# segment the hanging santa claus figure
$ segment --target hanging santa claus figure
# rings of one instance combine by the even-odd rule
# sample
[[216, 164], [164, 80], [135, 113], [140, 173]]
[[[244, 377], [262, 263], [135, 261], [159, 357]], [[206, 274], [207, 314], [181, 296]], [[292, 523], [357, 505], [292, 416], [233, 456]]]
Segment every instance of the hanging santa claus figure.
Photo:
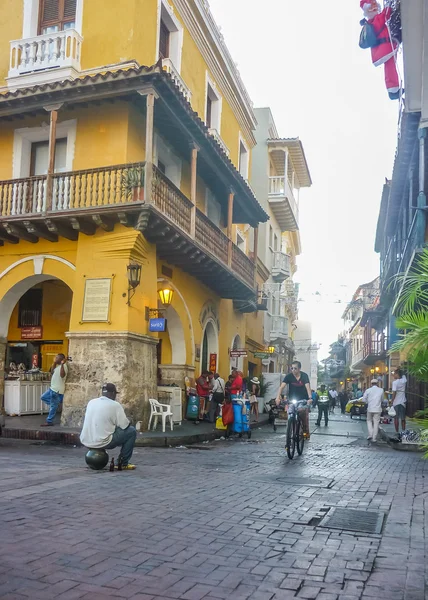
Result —
[[400, 85], [399, 78], [396, 66], [396, 56], [398, 49], [398, 41], [392, 40], [388, 24], [391, 14], [391, 7], [387, 6], [382, 10], [380, 4], [375, 0], [361, 0], [360, 5], [364, 13], [364, 16], [375, 37], [375, 44], [371, 46], [372, 62], [376, 67], [384, 64], [385, 80], [386, 86], [390, 99], [399, 99], [400, 93]]

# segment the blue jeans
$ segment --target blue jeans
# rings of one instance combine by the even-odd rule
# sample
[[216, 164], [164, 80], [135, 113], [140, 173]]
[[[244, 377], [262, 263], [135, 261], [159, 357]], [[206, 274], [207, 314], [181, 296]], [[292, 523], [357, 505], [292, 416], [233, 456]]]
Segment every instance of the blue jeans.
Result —
[[47, 423], [53, 423], [57, 410], [58, 406], [63, 400], [64, 395], [53, 391], [52, 389], [48, 389], [41, 397], [41, 400], [47, 404], [50, 408], [49, 413], [47, 417]]
[[135, 427], [130, 425], [125, 429], [121, 429], [120, 427], [116, 427], [111, 442], [103, 449], [112, 449], [122, 445], [120, 455], [122, 458], [122, 463], [124, 466], [128, 464], [132, 456], [134, 446], [137, 433]]

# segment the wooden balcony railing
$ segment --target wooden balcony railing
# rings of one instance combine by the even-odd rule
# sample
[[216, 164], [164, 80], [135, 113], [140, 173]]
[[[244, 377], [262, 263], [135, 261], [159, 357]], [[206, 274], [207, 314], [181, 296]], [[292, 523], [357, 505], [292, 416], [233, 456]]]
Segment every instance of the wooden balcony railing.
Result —
[[[121, 205], [144, 201], [144, 178], [145, 162], [109, 166], [42, 176], [0, 181], [0, 218], [6, 220], [10, 217], [28, 217], [40, 215], [52, 216], [53, 213], [67, 217], [69, 211], [80, 211]], [[200, 211], [196, 209], [195, 232], [195, 242], [202, 248], [227, 266], [228, 262], [229, 244], [232, 248], [232, 257], [231, 270], [253, 289], [254, 285], [255, 266], [253, 261], [233, 243], [227, 237], [213, 222]], [[186, 234], [191, 237], [192, 203], [157, 167], [153, 166], [152, 203], [156, 208]], [[139, 186], [132, 188], [125, 185], [131, 181], [142, 182]]]
[[52, 198], [48, 198], [47, 188], [48, 176], [31, 177], [23, 179], [16, 179], [5, 181], [0, 181], [0, 215], [5, 217], [19, 215], [40, 214], [46, 212], [56, 212], [96, 207], [116, 205], [143, 199], [143, 187], [136, 187], [128, 196], [123, 184], [126, 180], [130, 171], [139, 173], [144, 171], [145, 162], [110, 166], [81, 170], [52, 174]]
[[239, 274], [249, 285], [254, 286], [255, 272], [255, 265], [251, 259], [245, 254], [235, 245], [233, 245], [232, 252], [232, 270]]
[[363, 356], [364, 360], [370, 357], [380, 357], [386, 354], [387, 350], [387, 336], [383, 335], [378, 336], [380, 337], [373, 336], [369, 341], [365, 342]]
[[155, 166], [153, 166], [154, 173], [153, 182], [152, 202], [160, 211], [168, 217], [184, 231], [189, 235], [191, 231], [191, 214], [192, 202]]
[[218, 258], [223, 262], [227, 264], [228, 260], [228, 247], [229, 241], [226, 235], [209, 220], [201, 211], [197, 210], [196, 215], [196, 229], [195, 233], [196, 241], [212, 254]]

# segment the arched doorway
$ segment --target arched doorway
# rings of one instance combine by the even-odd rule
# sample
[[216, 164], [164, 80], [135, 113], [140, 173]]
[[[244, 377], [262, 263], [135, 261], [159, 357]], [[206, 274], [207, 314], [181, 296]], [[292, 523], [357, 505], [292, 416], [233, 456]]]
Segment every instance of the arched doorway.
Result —
[[[244, 357], [240, 356], [241, 357], [230, 357], [230, 370], [235, 367], [239, 371], [243, 372]], [[240, 335], [238, 334], [232, 339], [231, 349], [234, 350], [242, 349], [243, 347], [242, 341]]]
[[5, 341], [2, 358], [4, 375], [4, 406], [7, 414], [40, 414], [42, 406], [40, 396], [49, 386], [49, 370], [57, 353], [68, 354], [68, 341], [65, 334], [69, 329], [73, 293], [69, 286], [60, 279], [49, 274], [38, 274], [26, 277], [11, 287], [0, 301], [0, 335]]
[[164, 314], [167, 321], [167, 330], [164, 332], [159, 334], [158, 355], [158, 364], [161, 365], [165, 364], [182, 365], [186, 365], [186, 347], [183, 326], [180, 317], [175, 309], [170, 305]]
[[210, 369], [210, 359], [211, 355], [216, 355], [216, 366], [218, 370], [218, 334], [214, 322], [210, 319], [206, 324], [204, 329], [202, 341], [201, 364], [201, 371], [207, 370], [208, 372]]

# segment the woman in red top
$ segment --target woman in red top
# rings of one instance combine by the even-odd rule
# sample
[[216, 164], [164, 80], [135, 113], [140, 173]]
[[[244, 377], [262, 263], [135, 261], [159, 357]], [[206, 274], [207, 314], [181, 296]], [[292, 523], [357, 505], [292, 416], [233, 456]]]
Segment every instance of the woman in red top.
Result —
[[238, 371], [234, 371], [232, 375], [233, 375], [233, 379], [230, 387], [230, 391], [232, 399], [238, 396], [242, 391], [243, 384], [243, 380], [242, 373]]

